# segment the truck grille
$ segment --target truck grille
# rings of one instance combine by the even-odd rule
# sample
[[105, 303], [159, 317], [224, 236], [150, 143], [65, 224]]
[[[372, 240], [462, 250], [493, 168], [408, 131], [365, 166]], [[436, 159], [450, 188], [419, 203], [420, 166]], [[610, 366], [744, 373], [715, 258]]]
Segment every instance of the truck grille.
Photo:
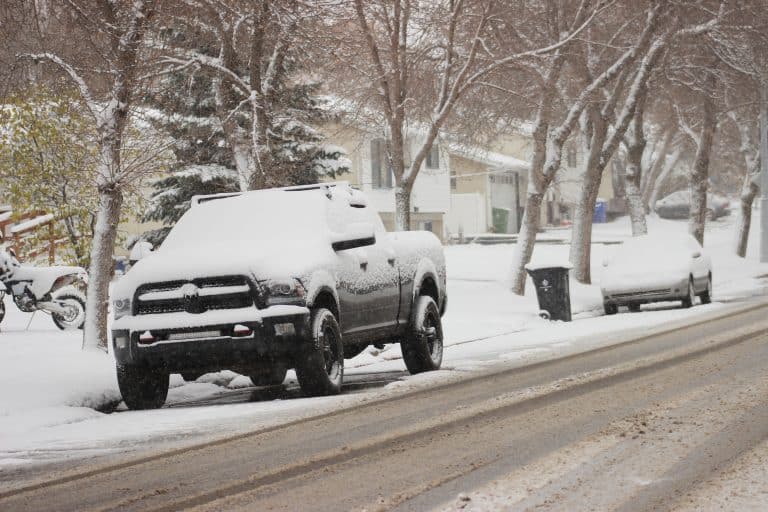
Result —
[[244, 276], [221, 276], [223, 277], [204, 278], [187, 281], [183, 280], [146, 284], [139, 287], [135, 293], [134, 310], [134, 315], [156, 314], [177, 312], [202, 313], [210, 310], [244, 308], [254, 305], [253, 294], [249, 280]]

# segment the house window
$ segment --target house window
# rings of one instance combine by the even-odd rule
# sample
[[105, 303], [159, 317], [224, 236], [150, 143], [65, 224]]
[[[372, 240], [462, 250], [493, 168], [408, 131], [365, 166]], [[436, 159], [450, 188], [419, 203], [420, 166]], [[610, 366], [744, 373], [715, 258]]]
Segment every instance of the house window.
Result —
[[426, 167], [430, 169], [438, 169], [440, 165], [439, 160], [439, 146], [434, 144], [431, 147], [426, 159]]
[[450, 179], [450, 189], [451, 191], [455, 191], [457, 188], [457, 177], [455, 176], [451, 176]]
[[387, 154], [385, 139], [373, 139], [370, 146], [371, 154], [372, 187], [375, 189], [392, 188], [393, 183], [391, 166]]

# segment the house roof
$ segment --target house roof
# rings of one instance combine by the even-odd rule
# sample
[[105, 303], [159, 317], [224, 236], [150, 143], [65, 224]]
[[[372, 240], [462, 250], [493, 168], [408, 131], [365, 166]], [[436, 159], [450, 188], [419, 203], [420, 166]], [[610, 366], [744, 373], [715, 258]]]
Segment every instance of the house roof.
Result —
[[451, 143], [447, 145], [449, 152], [470, 160], [482, 163], [498, 170], [506, 170], [526, 173], [530, 171], [530, 163], [526, 161], [494, 151], [488, 151], [475, 147], [469, 147], [462, 144]]

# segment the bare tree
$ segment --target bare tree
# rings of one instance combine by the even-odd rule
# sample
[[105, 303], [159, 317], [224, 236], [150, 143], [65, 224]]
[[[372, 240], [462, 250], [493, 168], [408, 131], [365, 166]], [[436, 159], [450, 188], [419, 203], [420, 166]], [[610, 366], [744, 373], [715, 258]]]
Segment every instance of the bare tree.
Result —
[[[77, 88], [88, 110], [96, 122], [99, 156], [95, 181], [98, 194], [98, 209], [95, 222], [86, 308], [87, 319], [84, 330], [83, 348], [106, 348], [109, 289], [113, 263], [112, 258], [124, 192], [144, 171], [146, 162], [141, 159], [126, 167], [121, 159], [124, 136], [129, 119], [129, 114], [142, 79], [140, 75], [141, 59], [140, 51], [156, 7], [155, 2], [150, 0], [112, 1], [108, 0], [92, 1], [67, 0], [61, 4], [48, 2], [49, 7], [68, 16], [69, 27], [75, 28], [80, 41], [94, 57], [94, 65], [82, 65], [82, 55], [47, 48], [43, 39], [41, 51], [23, 54], [24, 58], [37, 62], [48, 62], [57, 67]], [[153, 155], [144, 155], [148, 160]]]
[[744, 161], [744, 171], [743, 182], [740, 194], [740, 216], [737, 230], [735, 251], [738, 256], [745, 257], [747, 249], [752, 217], [752, 205], [759, 191], [758, 181], [760, 169], [760, 157], [758, 143], [759, 130], [757, 108], [744, 107], [728, 111], [728, 117], [738, 132], [740, 140], [739, 150]]
[[[721, 3], [713, 15], [706, 9], [703, 16], [695, 16], [693, 25], [684, 25], [682, 20], [688, 21], [693, 13], [690, 8], [678, 9], [667, 6], [663, 14], [670, 22], [663, 24], [658, 22], [652, 41], [645, 48], [641, 48], [642, 57], [634, 69], [629, 66], [622, 72], [632, 79], [623, 100], [619, 99], [624, 90], [624, 77], [620, 75], [610, 90], [604, 93], [604, 99], [599, 105], [594, 101], [585, 113], [590, 121], [586, 124], [588, 136], [582, 191], [574, 219], [570, 257], [574, 267], [573, 276], [582, 283], [591, 283], [591, 244], [592, 222], [599, 186], [605, 169], [635, 118], [634, 128], [630, 133], [627, 156], [628, 160], [626, 186], [632, 224], [633, 234], [644, 234], [647, 230], [644, 211], [639, 190], [642, 171], [642, 157], [645, 147], [643, 128], [643, 117], [648, 91], [648, 82], [658, 62], [671, 41], [677, 46], [688, 38], [696, 38], [711, 31], [723, 17], [725, 4]], [[622, 25], [617, 24], [621, 33], [626, 29]], [[616, 119], [613, 125], [608, 122], [612, 119]], [[617, 104], [623, 105], [617, 112]]]
[[[700, 84], [688, 84], [697, 90], [699, 105], [687, 108], [688, 112], [678, 109], [679, 124], [696, 149], [693, 163], [689, 176], [690, 200], [689, 231], [703, 246], [705, 224], [708, 216], [707, 197], [711, 153], [718, 122], [718, 107], [714, 96], [717, 83], [717, 76], [713, 73], [708, 73], [707, 78]], [[697, 129], [688, 121], [687, 116], [699, 120]]]
[[[645, 18], [634, 40], [622, 51], [607, 63], [603, 70], [582, 87], [567, 109], [564, 119], [559, 125], [551, 126], [553, 113], [552, 108], [553, 99], [558, 93], [558, 82], [565, 54], [561, 52], [553, 57], [541, 83], [539, 107], [533, 135], [533, 155], [530, 176], [530, 181], [522, 227], [513, 256], [511, 278], [511, 290], [517, 294], [524, 294], [526, 275], [523, 267], [530, 261], [539, 225], [541, 204], [544, 194], [560, 168], [562, 156], [563, 147], [585, 110], [596, 94], [601, 93], [606, 86], [623, 74], [628, 66], [647, 51], [656, 35], [656, 26], [663, 6], [657, 2], [650, 2], [645, 13]], [[575, 19], [561, 13], [558, 19]], [[577, 11], [576, 24], [581, 13]]]
[[[355, 96], [358, 100], [369, 104], [382, 117], [386, 136], [386, 153], [395, 181], [396, 230], [410, 230], [411, 192], [419, 172], [434, 142], [462, 101], [498, 71], [554, 54], [569, 43], [589, 25], [598, 13], [613, 1], [583, 1], [577, 23], [571, 24], [561, 37], [542, 45], [531, 44], [502, 49], [498, 42], [508, 36], [517, 37], [516, 29], [501, 22], [507, 11], [514, 11], [527, 2], [513, 2], [508, 5], [498, 5], [490, 0], [452, 0], [437, 2], [414, 0], [379, 0], [367, 2], [355, 0], [352, 16], [357, 27], [352, 37], [345, 32], [349, 25], [343, 22], [339, 30], [342, 43], [336, 53], [342, 62], [362, 80], [365, 91]], [[423, 136], [410, 164], [406, 166], [405, 145], [410, 126], [415, 126]], [[524, 20], [517, 19], [515, 25], [520, 26]], [[361, 50], [366, 58], [360, 63]]]
[[743, 180], [740, 197], [740, 205], [741, 215], [738, 226], [735, 251], [738, 256], [745, 257], [746, 253], [752, 214], [752, 204], [759, 191], [758, 183], [761, 161], [765, 154], [760, 153], [761, 148], [765, 150], [765, 139], [768, 134], [759, 132], [757, 120], [759, 116], [768, 124], [768, 37], [765, 32], [768, 25], [768, 13], [766, 2], [738, 2], [738, 9], [733, 9], [727, 21], [712, 37], [712, 51], [727, 69], [740, 78], [734, 88], [740, 99], [739, 104], [728, 97], [728, 116], [735, 126], [739, 134], [740, 150], [745, 163]]

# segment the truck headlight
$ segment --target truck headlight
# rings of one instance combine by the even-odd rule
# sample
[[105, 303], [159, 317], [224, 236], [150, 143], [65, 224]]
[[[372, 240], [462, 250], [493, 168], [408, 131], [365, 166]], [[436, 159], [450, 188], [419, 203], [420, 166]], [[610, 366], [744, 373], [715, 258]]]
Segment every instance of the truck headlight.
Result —
[[132, 310], [131, 307], [131, 298], [126, 298], [124, 299], [118, 299], [113, 301], [113, 309], [115, 321], [116, 320], [126, 315], [130, 315]]
[[266, 302], [268, 306], [288, 304], [293, 305], [300, 305], [304, 303], [305, 294], [305, 290], [301, 282], [296, 279], [288, 280], [272, 280], [264, 282], [264, 288], [266, 292], [267, 298]]

